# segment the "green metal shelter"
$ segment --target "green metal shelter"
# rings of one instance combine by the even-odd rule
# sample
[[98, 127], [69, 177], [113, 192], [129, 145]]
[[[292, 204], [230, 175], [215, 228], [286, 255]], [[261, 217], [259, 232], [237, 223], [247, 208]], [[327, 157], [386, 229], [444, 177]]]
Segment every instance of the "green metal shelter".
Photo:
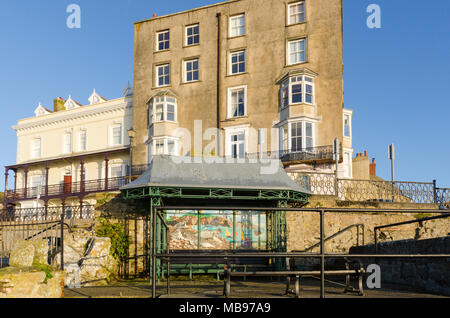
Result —
[[[277, 160], [267, 160], [263, 161], [214, 158], [177, 157], [160, 155], [154, 156], [146, 171], [138, 178], [120, 189], [125, 199], [136, 200], [149, 200], [149, 212], [155, 207], [162, 207], [166, 206], [175, 207], [179, 206], [181, 210], [189, 206], [221, 207], [226, 212], [228, 207], [236, 206], [257, 208], [258, 207], [286, 207], [294, 205], [300, 207], [307, 204], [310, 192], [296, 184], [286, 173], [281, 162]], [[279, 251], [286, 251], [286, 212], [275, 211], [271, 213], [266, 213], [266, 250]], [[164, 228], [157, 219], [157, 233], [160, 238], [157, 242], [158, 251], [165, 250], [166, 246]], [[200, 239], [200, 211], [198, 211], [198, 250], [201, 250]], [[234, 236], [235, 230], [233, 223], [233, 242], [232, 249], [236, 249]], [[209, 272], [196, 270], [196, 273]], [[158, 265], [158, 274], [161, 270]], [[189, 274], [193, 272], [191, 267]]]

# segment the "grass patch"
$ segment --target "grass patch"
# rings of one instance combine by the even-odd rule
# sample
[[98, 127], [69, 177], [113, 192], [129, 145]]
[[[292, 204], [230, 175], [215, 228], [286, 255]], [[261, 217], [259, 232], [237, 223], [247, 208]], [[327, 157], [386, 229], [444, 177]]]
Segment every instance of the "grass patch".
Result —
[[33, 267], [38, 269], [44, 272], [45, 272], [46, 276], [44, 283], [46, 283], [48, 279], [54, 278], [53, 277], [52, 272], [55, 270], [49, 265], [45, 264], [33, 263]]

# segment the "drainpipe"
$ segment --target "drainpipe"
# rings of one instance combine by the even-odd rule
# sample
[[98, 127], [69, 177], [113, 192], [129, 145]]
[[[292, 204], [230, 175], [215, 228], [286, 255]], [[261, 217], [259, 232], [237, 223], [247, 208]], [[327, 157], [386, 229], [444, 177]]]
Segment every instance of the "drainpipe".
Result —
[[218, 25], [217, 30], [217, 84], [217, 101], [216, 99], [217, 107], [216, 113], [217, 127], [217, 152], [216, 156], [220, 156], [220, 102], [220, 70], [221, 48], [220, 42], [221, 36], [220, 37], [221, 30], [221, 24], [220, 26], [221, 20], [221, 13], [217, 13], [216, 16]]

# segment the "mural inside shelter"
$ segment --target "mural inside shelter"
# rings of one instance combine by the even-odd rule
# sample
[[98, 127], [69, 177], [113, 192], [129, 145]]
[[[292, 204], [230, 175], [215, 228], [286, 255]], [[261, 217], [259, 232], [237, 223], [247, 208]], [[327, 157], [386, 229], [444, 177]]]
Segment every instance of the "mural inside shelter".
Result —
[[170, 244], [170, 249], [199, 249], [208, 250], [231, 249], [266, 249], [266, 216], [265, 212], [251, 211], [212, 211], [184, 211], [166, 211], [166, 218], [169, 226]]

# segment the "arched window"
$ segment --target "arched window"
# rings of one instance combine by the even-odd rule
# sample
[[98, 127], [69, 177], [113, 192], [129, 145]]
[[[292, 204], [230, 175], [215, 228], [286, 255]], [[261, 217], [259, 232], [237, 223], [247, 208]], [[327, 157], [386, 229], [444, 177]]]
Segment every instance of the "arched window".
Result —
[[164, 122], [177, 122], [177, 100], [175, 97], [168, 95], [164, 95], [162, 96], [156, 96], [151, 99], [149, 104], [148, 117], [148, 122], [150, 127], [153, 123]]

